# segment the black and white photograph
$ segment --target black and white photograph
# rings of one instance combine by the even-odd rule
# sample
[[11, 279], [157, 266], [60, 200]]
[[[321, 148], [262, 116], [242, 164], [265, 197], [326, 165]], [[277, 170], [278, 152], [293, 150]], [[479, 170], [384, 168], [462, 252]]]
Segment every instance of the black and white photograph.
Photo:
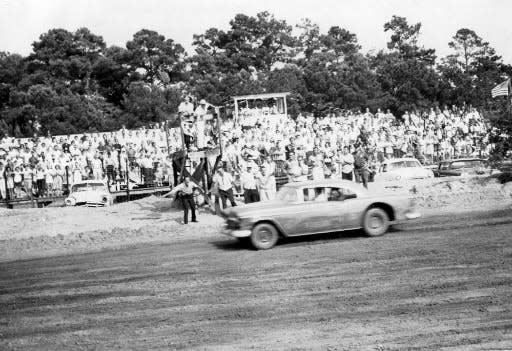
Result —
[[1, 0], [0, 5], [0, 350], [295, 350], [342, 351], [363, 350], [512, 350], [512, 1], [504, 0], [185, 0]]

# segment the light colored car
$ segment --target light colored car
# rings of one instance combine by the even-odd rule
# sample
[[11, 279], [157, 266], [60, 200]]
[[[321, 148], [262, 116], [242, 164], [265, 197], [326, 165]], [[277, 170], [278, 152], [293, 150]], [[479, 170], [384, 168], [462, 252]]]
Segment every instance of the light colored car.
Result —
[[110, 206], [113, 202], [113, 198], [104, 182], [96, 180], [86, 180], [71, 185], [70, 194], [65, 200], [65, 205], [70, 206], [84, 205], [93, 206]]
[[274, 246], [280, 236], [285, 237], [363, 228], [368, 236], [376, 236], [383, 235], [388, 229], [391, 224], [406, 220], [418, 218], [420, 214], [414, 210], [414, 204], [412, 198], [408, 195], [396, 195], [392, 194], [372, 195], [363, 187], [357, 183], [345, 180], [330, 179], [323, 180], [289, 183], [283, 186], [278, 192], [275, 200], [244, 205], [227, 209], [224, 213], [226, 224], [223, 233], [230, 236], [250, 241], [256, 249], [268, 249]]
[[418, 179], [434, 178], [434, 174], [432, 170], [424, 167], [421, 164], [416, 158], [397, 158], [384, 161], [379, 168], [378, 172], [374, 177], [375, 182], [384, 181], [384, 182], [391, 181], [411, 180]]

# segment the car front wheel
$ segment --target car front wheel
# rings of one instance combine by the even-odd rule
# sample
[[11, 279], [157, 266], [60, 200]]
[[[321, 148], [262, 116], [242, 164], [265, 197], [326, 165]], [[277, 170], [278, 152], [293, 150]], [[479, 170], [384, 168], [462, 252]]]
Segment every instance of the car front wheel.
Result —
[[389, 226], [389, 218], [387, 214], [383, 209], [379, 208], [370, 208], [365, 214], [363, 222], [363, 226], [364, 230], [368, 236], [379, 236], [384, 234], [388, 230]]
[[262, 223], [255, 226], [252, 231], [251, 237], [250, 237], [252, 245], [259, 250], [263, 250], [272, 248], [277, 242], [278, 238], [278, 233], [276, 228], [272, 224], [266, 223]]

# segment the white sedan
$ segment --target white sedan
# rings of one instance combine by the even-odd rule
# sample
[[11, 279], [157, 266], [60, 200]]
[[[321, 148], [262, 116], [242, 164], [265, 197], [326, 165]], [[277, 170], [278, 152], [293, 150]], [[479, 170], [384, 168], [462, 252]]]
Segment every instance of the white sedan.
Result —
[[414, 158], [397, 158], [384, 161], [380, 166], [379, 171], [375, 177], [375, 182], [384, 181], [384, 182], [391, 181], [409, 180], [420, 179], [434, 178], [433, 171], [422, 166], [418, 160]]
[[87, 206], [110, 206], [113, 202], [113, 198], [104, 182], [95, 180], [87, 180], [78, 182], [72, 185], [70, 191], [70, 195], [65, 200], [66, 206], [89, 205]]

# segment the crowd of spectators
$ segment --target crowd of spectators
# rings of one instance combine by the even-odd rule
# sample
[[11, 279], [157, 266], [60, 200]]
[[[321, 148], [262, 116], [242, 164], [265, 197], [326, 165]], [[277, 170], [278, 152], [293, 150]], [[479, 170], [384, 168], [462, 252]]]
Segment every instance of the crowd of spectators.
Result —
[[[410, 111], [397, 118], [388, 111], [364, 112], [345, 111], [321, 117], [302, 115], [294, 118], [271, 111], [245, 111], [238, 122], [228, 118], [221, 125], [224, 168], [237, 179], [238, 191], [243, 192], [247, 202], [273, 198], [277, 186], [284, 182], [335, 177], [359, 180], [363, 169], [373, 173], [380, 163], [389, 158], [407, 156], [417, 157], [423, 164], [431, 164], [440, 160], [465, 156], [485, 156], [489, 150], [487, 127], [483, 117], [475, 108], [433, 108], [428, 111]], [[208, 149], [217, 146], [218, 139], [216, 119], [204, 100], [196, 108], [187, 100], [179, 106], [183, 121], [182, 128], [165, 129], [163, 125], [135, 130], [122, 129], [118, 131], [67, 136], [41, 137], [26, 139], [6, 138], [0, 139], [0, 195], [2, 199], [22, 197], [30, 193], [35, 196], [64, 195], [71, 184], [87, 179], [105, 180], [113, 188], [129, 173], [134, 182], [172, 184], [173, 175], [171, 153], [182, 148], [181, 131], [185, 134], [185, 145], [189, 151]]]
[[[266, 179], [261, 170], [265, 167], [265, 174], [276, 177], [277, 183], [310, 179], [342, 178], [365, 183], [365, 176], [370, 178], [378, 169], [380, 164], [387, 159], [403, 157], [415, 157], [427, 165], [446, 159], [474, 156], [485, 157], [489, 151], [487, 126], [481, 114], [473, 107], [441, 109], [433, 108], [428, 111], [407, 111], [404, 115], [397, 118], [388, 111], [372, 113], [367, 109], [363, 112], [346, 111], [322, 117], [305, 116], [299, 115], [295, 120], [282, 115], [261, 115], [257, 118], [251, 118], [236, 125], [231, 122], [224, 123], [223, 130], [229, 133], [224, 150], [224, 161], [241, 174], [249, 171], [257, 179]], [[242, 179], [248, 179], [246, 174]], [[265, 187], [257, 186], [259, 190]]]
[[[165, 128], [158, 126], [148, 129], [128, 130], [124, 128], [116, 132], [100, 133], [88, 133], [80, 135], [30, 138], [25, 139], [7, 138], [0, 139], [0, 199], [14, 199], [31, 195], [40, 197], [51, 196], [58, 196], [66, 194], [70, 185], [89, 179], [106, 181], [113, 190], [123, 182], [127, 174], [133, 183], [160, 184], [169, 182], [172, 166], [172, 161], [169, 156]], [[179, 131], [171, 130], [169, 140], [179, 140]], [[172, 146], [175, 150], [180, 143], [174, 142]]]

